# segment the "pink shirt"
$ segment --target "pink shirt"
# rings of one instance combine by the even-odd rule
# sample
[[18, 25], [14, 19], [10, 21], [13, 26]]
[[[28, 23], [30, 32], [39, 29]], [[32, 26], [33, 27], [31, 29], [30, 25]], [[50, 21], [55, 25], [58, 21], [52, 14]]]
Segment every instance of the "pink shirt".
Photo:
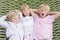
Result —
[[43, 18], [41, 18], [37, 15], [35, 15], [34, 18], [35, 22], [34, 29], [34, 33], [37, 39], [41, 39], [48, 38], [52, 38], [53, 37], [52, 32], [53, 34], [53, 23], [55, 20], [54, 15], [48, 15], [47, 17]]

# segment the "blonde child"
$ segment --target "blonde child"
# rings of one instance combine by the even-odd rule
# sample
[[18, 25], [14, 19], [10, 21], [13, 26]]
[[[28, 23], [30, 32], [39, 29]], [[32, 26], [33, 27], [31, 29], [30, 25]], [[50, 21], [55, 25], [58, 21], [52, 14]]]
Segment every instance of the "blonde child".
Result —
[[[9, 39], [10, 40], [23, 40], [24, 32], [23, 28], [22, 23], [20, 20], [20, 18], [18, 12], [19, 11], [14, 10], [12, 11], [9, 12], [9, 14], [8, 12], [6, 16], [4, 16], [0, 17], [0, 25], [4, 27], [5, 29], [6, 27], [6, 35]], [[9, 21], [5, 21], [6, 17]]]
[[32, 16], [31, 15], [29, 6], [25, 4], [26, 5], [23, 5], [21, 10], [22, 14], [21, 18], [22, 20], [25, 32], [24, 40], [33, 40], [33, 27], [34, 21]]
[[[35, 24], [33, 25], [35, 25], [34, 28], [34, 34], [36, 38], [36, 40], [52, 40], [53, 36], [53, 22], [54, 22], [56, 18], [60, 16], [60, 12], [52, 12], [50, 11], [50, 7], [48, 5], [44, 4], [43, 4], [40, 6], [41, 7], [37, 9], [37, 14], [34, 14], [35, 13], [31, 11], [33, 14], [31, 15], [33, 15]], [[34, 9], [34, 11], [35, 11], [35, 10]]]

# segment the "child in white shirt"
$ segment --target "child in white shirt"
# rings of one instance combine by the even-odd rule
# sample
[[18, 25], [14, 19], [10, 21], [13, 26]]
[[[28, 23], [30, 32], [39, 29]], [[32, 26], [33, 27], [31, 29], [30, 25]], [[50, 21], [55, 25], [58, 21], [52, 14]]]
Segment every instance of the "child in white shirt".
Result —
[[28, 5], [24, 5], [22, 8], [21, 13], [22, 11], [22, 15], [20, 15], [22, 19], [23, 24], [25, 32], [25, 35], [24, 40], [33, 40], [34, 33], [33, 30], [34, 21], [32, 15], [31, 17], [30, 9]]
[[[0, 25], [4, 27], [5, 29], [6, 27], [6, 36], [9, 37], [9, 40], [23, 40], [24, 32], [23, 28], [22, 23], [19, 18], [19, 13], [18, 15], [17, 11], [13, 10], [15, 11], [11, 11], [6, 15], [8, 16], [4, 16], [0, 17]], [[6, 17], [9, 21], [5, 21]]]

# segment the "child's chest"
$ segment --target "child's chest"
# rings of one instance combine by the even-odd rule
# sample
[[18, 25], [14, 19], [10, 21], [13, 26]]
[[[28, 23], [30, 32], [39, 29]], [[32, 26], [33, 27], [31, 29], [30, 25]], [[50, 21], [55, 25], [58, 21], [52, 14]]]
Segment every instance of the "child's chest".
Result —
[[34, 22], [33, 17], [24, 17], [22, 21], [23, 21], [23, 24], [32, 24]]
[[24, 17], [23, 20], [23, 22], [32, 22], [33, 21], [33, 17]]
[[9, 23], [10, 27], [8, 28], [11, 30], [22, 30], [22, 24], [20, 23], [17, 24], [13, 23]]
[[33, 17], [24, 17], [22, 21], [23, 21], [23, 25], [25, 29], [32, 28], [34, 24], [34, 22]]
[[39, 17], [34, 20], [38, 23], [48, 24], [53, 23], [53, 20], [51, 16], [46, 16], [48, 17], [42, 18]]

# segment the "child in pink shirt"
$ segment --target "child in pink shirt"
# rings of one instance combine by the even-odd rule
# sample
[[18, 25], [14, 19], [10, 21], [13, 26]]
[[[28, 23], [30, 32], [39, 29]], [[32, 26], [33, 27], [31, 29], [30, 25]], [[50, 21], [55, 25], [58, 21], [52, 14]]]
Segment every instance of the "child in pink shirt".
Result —
[[[40, 6], [42, 7], [37, 10], [37, 14], [35, 14], [31, 11], [34, 18], [35, 23], [34, 26], [34, 30], [35, 40], [52, 40], [53, 36], [53, 22], [54, 22], [56, 18], [60, 16], [60, 13], [58, 12], [50, 12], [50, 7], [47, 5], [43, 4]], [[53, 15], [50, 15], [51, 14]]]

